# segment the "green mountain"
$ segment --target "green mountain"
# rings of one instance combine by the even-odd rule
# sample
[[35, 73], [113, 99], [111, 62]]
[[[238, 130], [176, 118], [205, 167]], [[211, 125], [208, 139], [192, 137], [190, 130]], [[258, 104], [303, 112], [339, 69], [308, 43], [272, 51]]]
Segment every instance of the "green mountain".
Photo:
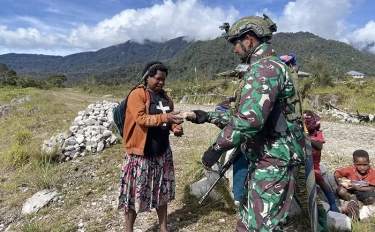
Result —
[[15, 54], [15, 53], [0, 55], [0, 62], [6, 64], [9, 69], [14, 69], [18, 74], [29, 75], [36, 77], [44, 77], [56, 73], [64, 73], [71, 79], [79, 80], [85, 77], [100, 75], [101, 73], [126, 67], [133, 64], [141, 64], [156, 60], [164, 61], [173, 58], [189, 45], [191, 42], [186, 41], [182, 36], [163, 43], [159, 43], [147, 41], [142, 44], [130, 41], [125, 43], [104, 48], [94, 52], [86, 52], [78, 53], [66, 56], [54, 56], [31, 54]]
[[[205, 41], [187, 42], [182, 36], [163, 43], [147, 42], [140, 44], [130, 41], [125, 43], [104, 48], [94, 52], [85, 52], [64, 56], [53, 56], [30, 54], [10, 54], [0, 55], [0, 61], [21, 75], [30, 75], [34, 77], [44, 77], [56, 73], [61, 73], [67, 75], [69, 82], [73, 83], [89, 76], [94, 76], [103, 82], [115, 82], [138, 79], [144, 64], [153, 60], [160, 60], [167, 63], [171, 69], [171, 76], [176, 79], [185, 79], [194, 78], [196, 69], [198, 75], [213, 76], [217, 73], [234, 68], [239, 60], [233, 52], [233, 46], [221, 38]], [[353, 70], [375, 77], [375, 55], [362, 52], [350, 45], [334, 40], [327, 40], [307, 32], [299, 32], [297, 33], [276, 33], [272, 39], [275, 49], [279, 55], [287, 54], [291, 52], [295, 52], [300, 70], [309, 72], [308, 64], [312, 58], [320, 59], [328, 63], [333, 70], [338, 70], [343, 73]]]

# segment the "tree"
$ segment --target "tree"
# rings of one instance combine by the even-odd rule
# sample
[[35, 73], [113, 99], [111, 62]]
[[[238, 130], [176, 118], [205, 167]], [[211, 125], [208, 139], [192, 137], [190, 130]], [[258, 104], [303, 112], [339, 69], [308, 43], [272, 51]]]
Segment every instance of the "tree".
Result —
[[[17, 85], [18, 76], [16, 72], [13, 70], [7, 70], [1, 75], [0, 76], [0, 86], [12, 85], [13, 86]], [[0, 68], [1, 70], [1, 66]]]
[[50, 76], [49, 76], [47, 80], [47, 83], [53, 87], [63, 88], [65, 87], [64, 83], [68, 80], [67, 79], [66, 75], [62, 74], [54, 74]]
[[7, 66], [3, 63], [0, 63], [0, 74], [2, 74], [9, 70]]
[[328, 63], [321, 59], [319, 59], [312, 57], [309, 63], [308, 64], [309, 70], [312, 75], [315, 81], [316, 86], [333, 86], [332, 75], [332, 66], [328, 65]]

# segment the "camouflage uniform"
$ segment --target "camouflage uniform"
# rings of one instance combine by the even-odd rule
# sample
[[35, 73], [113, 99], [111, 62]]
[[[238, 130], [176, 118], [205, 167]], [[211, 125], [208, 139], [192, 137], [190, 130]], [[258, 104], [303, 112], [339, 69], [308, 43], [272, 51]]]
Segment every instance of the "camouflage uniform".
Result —
[[250, 56], [250, 66], [244, 77], [245, 85], [242, 91], [237, 113], [231, 116], [229, 112], [208, 112], [208, 122], [226, 124], [213, 145], [216, 151], [223, 152], [239, 146], [250, 163], [249, 170], [245, 183], [242, 201], [240, 207], [240, 220], [248, 231], [272, 231], [276, 229], [280, 221], [286, 218], [290, 208], [295, 186], [296, 176], [299, 166], [304, 161], [304, 139], [301, 125], [297, 122], [287, 122], [287, 131], [285, 135], [276, 134], [270, 134], [269, 119], [275, 104], [280, 104], [285, 114], [294, 113], [294, 105], [281, 104], [286, 98], [291, 97], [294, 93], [291, 76], [287, 68], [274, 53], [272, 45], [263, 42]]

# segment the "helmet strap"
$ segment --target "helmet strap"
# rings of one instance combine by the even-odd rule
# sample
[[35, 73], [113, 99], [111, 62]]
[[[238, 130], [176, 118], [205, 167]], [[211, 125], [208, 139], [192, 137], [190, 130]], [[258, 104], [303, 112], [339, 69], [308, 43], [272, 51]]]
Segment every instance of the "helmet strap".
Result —
[[242, 41], [239, 41], [240, 44], [242, 49], [244, 52], [244, 53], [241, 57], [241, 62], [246, 63], [248, 63], [248, 61], [250, 57], [255, 51], [258, 47], [262, 45], [262, 43], [260, 43], [256, 46], [251, 47], [249, 50], [246, 50], [246, 49], [243, 44]]
[[237, 43], [239, 43], [241, 48], [244, 53], [248, 52], [247, 51], [243, 43], [239, 38], [237, 41]]

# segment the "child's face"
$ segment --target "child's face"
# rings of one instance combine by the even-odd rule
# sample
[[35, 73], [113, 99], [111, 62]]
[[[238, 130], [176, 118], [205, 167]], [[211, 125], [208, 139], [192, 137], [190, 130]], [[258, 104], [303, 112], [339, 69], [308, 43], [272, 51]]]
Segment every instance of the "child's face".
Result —
[[368, 172], [370, 168], [370, 164], [368, 159], [363, 157], [356, 157], [353, 161], [354, 164], [358, 173], [361, 174], [366, 174]]

